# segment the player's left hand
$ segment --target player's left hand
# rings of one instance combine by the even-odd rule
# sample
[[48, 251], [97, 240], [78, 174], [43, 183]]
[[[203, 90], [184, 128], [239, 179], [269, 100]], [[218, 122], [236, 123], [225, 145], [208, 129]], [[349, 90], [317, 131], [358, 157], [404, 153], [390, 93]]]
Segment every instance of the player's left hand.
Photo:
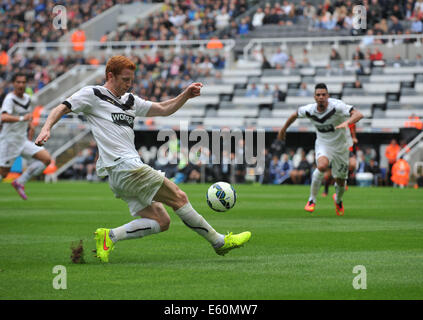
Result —
[[342, 123], [335, 127], [335, 129], [343, 129], [341, 128], [347, 129], [349, 128], [348, 121], [346, 121]]
[[50, 137], [50, 130], [47, 129], [43, 127], [41, 130], [41, 131], [35, 141], [35, 144], [38, 146], [43, 146], [47, 141]]
[[201, 92], [200, 94], [201, 88], [204, 86], [202, 85], [204, 84], [196, 82], [198, 83], [193, 83], [189, 85], [186, 89], [186, 91], [188, 99], [193, 98], [199, 96], [200, 96]]

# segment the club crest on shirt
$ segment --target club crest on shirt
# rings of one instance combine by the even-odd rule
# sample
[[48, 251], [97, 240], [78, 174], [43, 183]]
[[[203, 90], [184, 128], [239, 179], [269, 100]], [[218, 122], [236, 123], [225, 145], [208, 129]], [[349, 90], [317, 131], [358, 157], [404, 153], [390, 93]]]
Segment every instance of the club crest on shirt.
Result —
[[124, 113], [111, 113], [112, 121], [117, 124], [123, 126], [127, 126], [131, 128], [133, 128], [134, 124], [134, 121], [135, 117], [129, 115]]

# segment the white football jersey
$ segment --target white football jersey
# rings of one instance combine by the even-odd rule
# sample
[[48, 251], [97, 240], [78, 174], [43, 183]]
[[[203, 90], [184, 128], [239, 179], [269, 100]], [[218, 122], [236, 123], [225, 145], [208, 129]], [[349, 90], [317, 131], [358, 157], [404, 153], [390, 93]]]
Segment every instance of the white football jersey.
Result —
[[[27, 136], [27, 132], [29, 121], [22, 121], [18, 122], [3, 122], [0, 134], [0, 140], [5, 141], [9, 144], [18, 145], [20, 146], [28, 140]], [[12, 92], [11, 92], [6, 95], [1, 108], [0, 114], [7, 113], [14, 116], [24, 116], [27, 114], [32, 112], [30, 95], [24, 93], [23, 97], [21, 98], [17, 96]]]
[[107, 175], [105, 168], [112, 167], [126, 159], [139, 158], [134, 142], [135, 135], [133, 130], [134, 122], [136, 116], [145, 117], [153, 102], [146, 101], [137, 96], [130, 93], [126, 93], [119, 98], [114, 95], [106, 88], [102, 86], [88, 86], [79, 90], [66, 100], [63, 103], [75, 113], [83, 113], [86, 117], [90, 125], [91, 129], [99, 150], [99, 158], [97, 162], [97, 173], [101, 176]]
[[309, 104], [298, 108], [297, 114], [299, 118], [308, 118], [316, 128], [316, 144], [321, 144], [331, 148], [347, 148], [353, 145], [349, 128], [335, 130], [335, 127], [345, 121], [350, 117], [350, 113], [353, 108], [353, 106], [345, 104], [343, 101], [337, 99], [329, 98], [329, 101], [327, 109], [321, 113], [317, 111], [317, 103]]

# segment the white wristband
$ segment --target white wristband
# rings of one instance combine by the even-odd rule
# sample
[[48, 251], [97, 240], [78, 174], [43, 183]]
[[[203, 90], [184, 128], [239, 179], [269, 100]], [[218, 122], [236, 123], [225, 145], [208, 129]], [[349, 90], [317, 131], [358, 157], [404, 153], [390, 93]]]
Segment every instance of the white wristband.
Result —
[[19, 116], [19, 122], [25, 121], [24, 120], [24, 116]]

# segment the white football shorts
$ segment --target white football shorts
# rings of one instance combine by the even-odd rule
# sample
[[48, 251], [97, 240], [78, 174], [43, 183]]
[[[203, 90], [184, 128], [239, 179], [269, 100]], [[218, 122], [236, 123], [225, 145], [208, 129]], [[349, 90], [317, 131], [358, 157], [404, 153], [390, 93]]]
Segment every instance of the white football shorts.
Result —
[[115, 196], [127, 202], [131, 215], [136, 216], [137, 212], [151, 205], [155, 195], [163, 183], [164, 179], [164, 172], [156, 170], [145, 164], [138, 158], [131, 158], [123, 161], [111, 168], [107, 168], [109, 179], [109, 184]]
[[320, 144], [315, 143], [315, 153], [316, 165], [318, 158], [324, 156], [329, 159], [329, 162], [332, 167], [332, 176], [335, 178], [346, 179], [348, 178], [349, 162], [349, 148], [333, 148]]
[[35, 145], [33, 141], [26, 140], [23, 144], [19, 145], [15, 144], [5, 141], [0, 141], [0, 167], [6, 167], [10, 168], [15, 160], [18, 156], [22, 156], [29, 159], [35, 154], [44, 149], [45, 148]]

